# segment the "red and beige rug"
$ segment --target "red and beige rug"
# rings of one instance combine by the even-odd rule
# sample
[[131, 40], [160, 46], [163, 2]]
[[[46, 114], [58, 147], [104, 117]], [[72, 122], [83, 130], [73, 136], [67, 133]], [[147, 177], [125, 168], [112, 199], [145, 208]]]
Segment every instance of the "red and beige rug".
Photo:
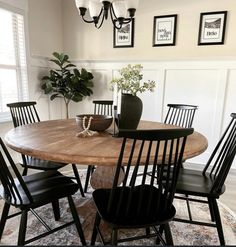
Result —
[[[174, 245], [197, 245], [201, 246], [208, 245], [219, 245], [219, 242], [216, 228], [205, 227], [176, 222], [171, 222], [171, 228], [173, 236]], [[74, 201], [78, 207], [78, 211], [83, 227], [84, 232], [88, 245], [89, 245], [95, 215], [96, 211], [91, 197], [92, 191], [90, 189], [85, 198], [82, 198], [78, 192], [74, 197]], [[34, 245], [80, 245], [80, 241], [74, 225], [69, 227], [48, 236], [32, 243]], [[219, 205], [225, 238], [226, 244], [229, 245], [236, 245], [236, 215], [222, 203], [219, 203]], [[68, 209], [68, 205], [67, 200], [64, 199], [60, 201], [61, 215], [61, 220], [58, 222], [54, 222], [53, 213], [50, 205], [39, 208], [36, 210], [39, 214], [52, 228], [58, 225], [71, 220], [71, 215]], [[19, 216], [8, 220], [5, 229], [0, 245], [17, 245], [17, 240], [18, 230], [20, 217]], [[29, 212], [27, 234], [27, 238], [34, 236], [45, 231], [43, 227], [35, 217]], [[209, 212], [207, 205], [196, 203], [192, 203], [193, 214], [197, 217], [196, 219], [201, 220], [210, 221]], [[177, 211], [177, 216], [186, 217], [187, 215], [187, 209], [184, 201], [176, 200], [175, 204]], [[124, 245], [154, 245], [154, 239], [150, 239], [148, 240], [140, 240], [121, 244]], [[125, 230], [120, 232], [120, 236], [133, 236], [137, 234], [142, 230], [138, 231]], [[106, 233], [106, 237], [110, 238], [109, 230], [104, 223], [101, 230]], [[3, 200], [0, 200], [0, 212], [2, 212]], [[97, 244], [100, 244], [99, 239]]]

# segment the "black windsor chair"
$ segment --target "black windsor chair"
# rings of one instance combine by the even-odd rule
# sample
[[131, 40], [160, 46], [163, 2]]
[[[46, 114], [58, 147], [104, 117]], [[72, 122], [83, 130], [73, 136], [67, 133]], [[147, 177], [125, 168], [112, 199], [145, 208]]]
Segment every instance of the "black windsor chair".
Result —
[[195, 115], [195, 112], [198, 108], [199, 107], [195, 105], [177, 104], [168, 104], [167, 106], [169, 107], [168, 110], [167, 114], [165, 118], [164, 123], [169, 124], [176, 125], [182, 127], [188, 128], [192, 127], [193, 120]]
[[[13, 123], [13, 124], [15, 128], [19, 126], [33, 123], [37, 122], [41, 122], [35, 106], [37, 102], [17, 102], [15, 103], [10, 103], [6, 105], [10, 108], [10, 110]], [[63, 167], [68, 164], [38, 159], [30, 156], [24, 155], [22, 153], [22, 159], [23, 163], [21, 163], [21, 165], [24, 169], [22, 175], [26, 175], [29, 168], [31, 169], [42, 170], [46, 171], [49, 170], [57, 170]], [[84, 198], [84, 194], [78, 171], [75, 164], [72, 164], [72, 168], [75, 176], [75, 178], [79, 186], [81, 194]]]
[[[82, 244], [86, 245], [84, 236], [79, 217], [73, 201], [72, 196], [79, 188], [78, 184], [74, 183], [71, 179], [63, 175], [59, 172], [55, 170], [41, 172], [26, 176], [22, 176], [19, 172], [8, 151], [1, 138], [0, 139], [0, 180], [2, 184], [0, 187], [0, 195], [5, 202], [4, 205], [1, 217], [0, 226], [0, 240], [1, 240], [4, 229], [7, 219], [8, 219], [21, 214], [21, 217], [17, 244], [20, 246], [30, 243], [57, 231], [74, 223], [78, 232]], [[45, 205], [49, 203], [54, 203], [63, 197], [67, 197], [73, 220], [58, 227], [51, 229], [41, 217], [36, 213], [34, 209]], [[47, 230], [48, 231], [30, 239], [25, 240], [27, 224], [27, 215], [30, 210], [36, 218], [40, 221]], [[9, 213], [10, 205], [17, 208], [21, 211], [10, 216]], [[13, 171], [11, 173], [9, 168]], [[10, 163], [10, 166], [6, 165]]]
[[[113, 100], [95, 100], [93, 101], [94, 107], [94, 114], [101, 115], [105, 115], [112, 116], [113, 114]], [[86, 178], [85, 180], [84, 191], [86, 193], [88, 188], [88, 184], [92, 173], [94, 172], [95, 166], [93, 165], [89, 165], [87, 169]]]
[[[211, 220], [216, 223], [209, 223], [197, 221], [193, 220], [190, 208], [188, 206], [189, 220], [179, 219], [175, 218], [175, 222], [176, 221], [195, 224], [204, 225], [217, 228], [219, 239], [221, 245], [225, 245], [223, 230], [219, 211], [218, 207], [217, 200], [225, 191], [225, 187], [224, 183], [227, 177], [229, 171], [234, 159], [236, 152], [236, 113], [232, 113], [231, 116], [232, 118], [229, 124], [215, 148], [208, 161], [203, 171], [194, 170], [181, 168], [177, 184], [176, 193], [190, 196], [193, 198], [188, 198], [180, 196], [175, 197], [179, 199], [203, 203], [207, 203], [209, 207], [211, 216]], [[195, 196], [200, 197], [208, 199], [206, 200], [196, 199]]]
[[[108, 189], [98, 189], [93, 192], [93, 197], [97, 210], [91, 241], [91, 245], [95, 244], [96, 239], [98, 232], [103, 244], [108, 244], [117, 245], [117, 243], [129, 241], [137, 239], [155, 237], [157, 242], [161, 241], [164, 244], [172, 245], [173, 243], [169, 223], [175, 216], [175, 208], [172, 203], [174, 196], [177, 179], [183, 156], [187, 136], [194, 132], [192, 128], [190, 129], [137, 130], [120, 130], [118, 135], [123, 138], [123, 140], [117, 164], [112, 188]], [[118, 230], [123, 228], [128, 229], [135, 228], [142, 228], [146, 229], [146, 235], [138, 236], [122, 239], [118, 239]], [[99, 227], [102, 219], [112, 230], [111, 242], [106, 242]], [[122, 184], [118, 186], [119, 180], [120, 172], [125, 173]], [[159, 225], [164, 229], [166, 242], [159, 231]], [[148, 166], [152, 166], [152, 176], [147, 176]], [[137, 177], [139, 170], [144, 165], [142, 177]], [[155, 231], [151, 234], [150, 227]], [[158, 179], [155, 178], [155, 174], [158, 174]]]

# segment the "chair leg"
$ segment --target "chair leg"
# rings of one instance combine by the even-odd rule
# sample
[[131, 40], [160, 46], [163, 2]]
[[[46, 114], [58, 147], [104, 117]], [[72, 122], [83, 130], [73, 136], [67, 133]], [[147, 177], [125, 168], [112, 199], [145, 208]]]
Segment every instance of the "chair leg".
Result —
[[111, 245], [115, 246], [116, 245], [117, 245], [118, 234], [118, 230], [116, 229], [112, 229], [112, 236]]
[[171, 230], [169, 224], [170, 223], [168, 223], [164, 225], [164, 229], [165, 237], [167, 245], [174, 245], [173, 242], [173, 240]]
[[2, 237], [2, 236], [5, 226], [6, 222], [10, 207], [10, 204], [7, 204], [5, 201], [2, 214], [0, 224], [0, 241]]
[[223, 246], [225, 245], [225, 241], [223, 231], [220, 215], [218, 205], [216, 199], [212, 199], [212, 206], [214, 211], [214, 215], [217, 229], [220, 242], [220, 245]]
[[214, 209], [213, 208], [212, 199], [208, 198], [209, 210], [210, 210], [211, 220], [213, 222], [215, 222]]
[[96, 213], [96, 217], [95, 220], [92, 234], [91, 241], [90, 245], [95, 245], [97, 234], [98, 233], [97, 228], [99, 227], [101, 220], [101, 218], [98, 213]]
[[78, 171], [75, 164], [72, 164], [72, 168], [76, 179], [77, 183], [79, 186], [80, 192], [83, 198], [84, 197], [85, 197], [83, 189], [79, 175]]
[[52, 206], [55, 220], [56, 221], [60, 220], [60, 213], [59, 200], [56, 200], [52, 202]]
[[146, 230], [146, 235], [149, 235], [150, 233], [150, 227], [148, 227], [144, 230]]
[[84, 193], [87, 193], [88, 186], [90, 177], [92, 172], [93, 166], [91, 165], [90, 164], [87, 168], [86, 178], [84, 188]]
[[22, 176], [26, 176], [28, 171], [28, 168], [26, 167], [24, 167], [22, 174]]
[[18, 237], [18, 244], [19, 246], [23, 246], [25, 243], [25, 239], [27, 224], [27, 218], [28, 210], [23, 210], [22, 213], [20, 223], [20, 225]]
[[82, 245], [86, 246], [86, 243], [84, 235], [82, 228], [82, 226], [80, 222], [79, 215], [78, 217], [77, 211], [75, 205], [71, 196], [68, 196], [68, 200], [70, 208], [75, 224], [76, 228], [77, 228], [78, 234], [79, 234]]

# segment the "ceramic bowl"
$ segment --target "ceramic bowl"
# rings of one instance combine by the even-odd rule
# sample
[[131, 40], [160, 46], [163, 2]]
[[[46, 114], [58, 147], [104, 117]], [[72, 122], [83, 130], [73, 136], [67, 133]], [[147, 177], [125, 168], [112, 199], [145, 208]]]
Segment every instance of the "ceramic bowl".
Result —
[[104, 131], [110, 127], [112, 123], [113, 117], [111, 116], [103, 115], [87, 114], [83, 114], [81, 115], [77, 115], [76, 117], [76, 121], [79, 126], [83, 129], [83, 120], [85, 116], [85, 127], [87, 127], [90, 117], [92, 117], [91, 124], [89, 129], [95, 131]]

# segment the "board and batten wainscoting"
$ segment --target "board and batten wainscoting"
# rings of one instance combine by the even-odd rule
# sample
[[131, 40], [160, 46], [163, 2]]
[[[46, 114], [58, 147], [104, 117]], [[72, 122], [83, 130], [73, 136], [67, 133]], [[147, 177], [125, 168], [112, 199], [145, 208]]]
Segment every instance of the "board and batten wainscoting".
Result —
[[[198, 105], [199, 108], [196, 113], [193, 125], [196, 131], [200, 132], [207, 137], [209, 144], [208, 148], [203, 154], [187, 161], [191, 163], [203, 164], [207, 160], [219, 138], [229, 121], [231, 112], [236, 112], [235, 96], [236, 94], [236, 60], [203, 60], [145, 61], [137, 60], [117, 61], [113, 60], [107, 61], [98, 61], [94, 60], [86, 61], [71, 59], [79, 68], [83, 67], [94, 74], [94, 94], [90, 97], [77, 104], [72, 102], [70, 106], [70, 117], [75, 117], [76, 114], [87, 113], [93, 113], [93, 107], [92, 101], [95, 99], [113, 99], [113, 93], [110, 89], [109, 83], [112, 78], [117, 75], [117, 71], [128, 64], [143, 64], [144, 80], [154, 80], [158, 83], [154, 92], [143, 93], [139, 95], [143, 102], [144, 108], [142, 118], [144, 120], [163, 121], [166, 114], [168, 103], [181, 103]], [[39, 87], [40, 83], [40, 78], [47, 73], [50, 64], [47, 57], [31, 56], [29, 67], [29, 82], [30, 98], [38, 102], [37, 107], [41, 120], [64, 118], [65, 111], [63, 102], [58, 100], [50, 101], [48, 96], [43, 94]], [[232, 168], [236, 169], [236, 160]]]

